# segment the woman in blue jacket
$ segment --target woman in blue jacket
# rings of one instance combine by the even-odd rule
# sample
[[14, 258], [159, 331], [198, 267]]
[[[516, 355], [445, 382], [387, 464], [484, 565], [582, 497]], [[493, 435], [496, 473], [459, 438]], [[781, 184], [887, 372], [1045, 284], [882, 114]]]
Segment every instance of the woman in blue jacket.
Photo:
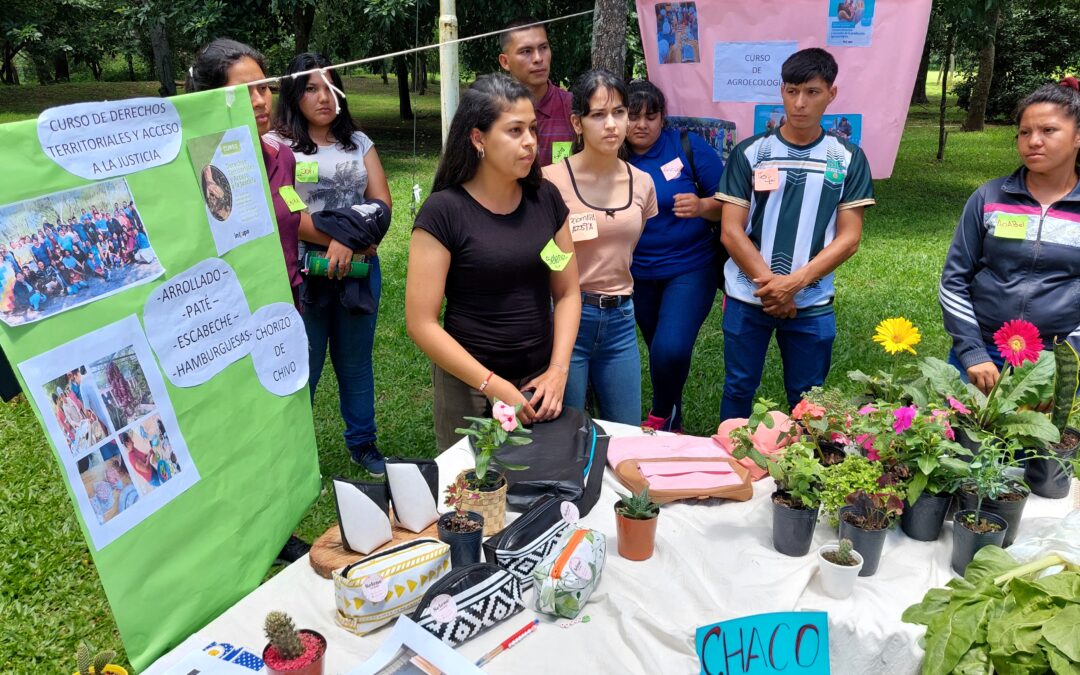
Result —
[[949, 362], [983, 392], [989, 392], [997, 381], [1003, 361], [993, 342], [993, 335], [1007, 320], [1024, 319], [1037, 327], [1045, 345], [1065, 339], [1080, 347], [1080, 191], [1077, 162], [1080, 149], [1080, 96], [1076, 79], [1069, 77], [1060, 84], [1045, 84], [1019, 103], [1017, 148], [1024, 165], [1009, 176], [998, 178], [981, 186], [968, 200], [947, 256], [939, 288], [945, 327], [954, 340]]
[[634, 279], [636, 319], [648, 347], [653, 397], [651, 411], [642, 426], [667, 431], [682, 431], [682, 392], [690, 370], [692, 352], [698, 333], [714, 302], [718, 280], [714, 230], [709, 221], [720, 221], [720, 203], [712, 198], [723, 172], [723, 162], [715, 150], [697, 134], [664, 128], [665, 100], [663, 93], [650, 82], [640, 80], [629, 83], [629, 126], [627, 136], [630, 163], [653, 177], [659, 213], [648, 220], [634, 252], [631, 272]]

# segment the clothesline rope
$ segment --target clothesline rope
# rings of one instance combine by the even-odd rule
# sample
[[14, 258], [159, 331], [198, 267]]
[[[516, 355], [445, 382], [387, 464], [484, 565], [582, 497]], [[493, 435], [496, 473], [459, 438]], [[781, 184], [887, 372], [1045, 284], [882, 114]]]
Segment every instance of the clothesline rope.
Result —
[[380, 61], [384, 59], [416, 53], [448, 45], [486, 38], [510, 31], [518, 31], [592, 14], [594, 10], [585, 10], [585, 11], [523, 25], [508, 29], [502, 29], [481, 34], [447, 41], [361, 59], [331, 65], [324, 68], [316, 68], [285, 75], [267, 78], [247, 83], [245, 86], [274, 83], [289, 78], [296, 78], [316, 74], [320, 74], [324, 71], [340, 69]]

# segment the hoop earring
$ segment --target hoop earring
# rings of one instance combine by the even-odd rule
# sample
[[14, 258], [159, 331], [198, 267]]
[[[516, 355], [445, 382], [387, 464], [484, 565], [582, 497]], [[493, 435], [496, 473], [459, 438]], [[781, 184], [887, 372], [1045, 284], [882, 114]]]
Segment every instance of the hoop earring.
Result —
[[481, 147], [477, 149], [477, 154], [479, 159], [482, 160], [485, 158], [485, 150], [481, 145]]

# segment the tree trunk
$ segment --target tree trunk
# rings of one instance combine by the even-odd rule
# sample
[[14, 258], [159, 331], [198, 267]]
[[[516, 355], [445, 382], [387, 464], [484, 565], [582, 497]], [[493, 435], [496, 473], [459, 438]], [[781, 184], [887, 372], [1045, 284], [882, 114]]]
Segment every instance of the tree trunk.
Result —
[[403, 121], [411, 121], [413, 118], [413, 114], [410, 97], [408, 77], [409, 73], [408, 63], [404, 54], [394, 57], [396, 76], [398, 88], [400, 116]]
[[298, 4], [294, 7], [293, 14], [293, 20], [295, 28], [295, 53], [300, 54], [308, 51], [311, 33], [315, 16], [316, 6], [308, 3]]
[[951, 23], [948, 27], [945, 48], [945, 53], [943, 58], [942, 87], [940, 102], [939, 131], [939, 143], [936, 157], [939, 161], [943, 160], [947, 134], [945, 128], [948, 86], [948, 79], [955, 37], [955, 25]]
[[15, 65], [14, 58], [17, 52], [8, 42], [3, 42], [3, 60], [0, 66], [0, 80], [5, 84], [19, 84], [18, 80], [17, 69]]
[[36, 75], [40, 85], [45, 85], [52, 82], [52, 72], [48, 62], [47, 57], [39, 54], [32, 54], [31, 59]]
[[914, 87], [911, 99], [911, 104], [928, 104], [929, 100], [926, 91], [927, 80], [931, 54], [931, 48], [929, 34], [925, 41]]
[[90, 68], [95, 81], [100, 81], [103, 73], [103, 67], [99, 60], [93, 60], [88, 62]]
[[596, 0], [595, 4], [592, 37], [592, 68], [605, 68], [618, 76], [623, 77], [625, 66], [627, 9], [625, 0]]
[[175, 75], [164, 17], [154, 17], [151, 22], [150, 39], [153, 51], [153, 69], [161, 85], [159, 89], [159, 96], [172, 96], [176, 95]]
[[985, 124], [985, 115], [993, 77], [996, 45], [996, 35], [1000, 21], [1001, 11], [1001, 2], [997, 2], [987, 11], [987, 36], [979, 52], [979, 64], [975, 83], [972, 89], [967, 115], [962, 127], [963, 131], [983, 131]]
[[136, 76], [133, 63], [133, 55], [129, 52], [125, 54], [125, 56], [127, 65], [129, 81], [135, 82]]
[[56, 81], [70, 81], [70, 72], [69, 63], [66, 51], [60, 49], [54, 56], [54, 68]]
[[425, 52], [421, 52], [420, 65], [420, 87], [419, 94], [425, 96], [428, 84], [428, 63]]
[[381, 77], [384, 85], [388, 86], [388, 73], [387, 69], [386, 60], [384, 59], [379, 62], [380, 72]]

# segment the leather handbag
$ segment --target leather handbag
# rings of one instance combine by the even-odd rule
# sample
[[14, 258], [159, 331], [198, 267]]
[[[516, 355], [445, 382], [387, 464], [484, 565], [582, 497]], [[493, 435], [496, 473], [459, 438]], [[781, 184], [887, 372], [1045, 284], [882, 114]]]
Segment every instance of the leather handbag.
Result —
[[[476, 563], [453, 570], [429, 588], [411, 618], [419, 625], [452, 647], [456, 647], [487, 629], [503, 621], [524, 608], [520, 580], [507, 570], [488, 563]], [[433, 607], [433, 602], [443, 594], [452, 597], [453, 607], [449, 616], [439, 616], [440, 612]]]
[[[337, 623], [351, 632], [362, 635], [381, 627], [398, 615], [411, 611], [419, 604], [426, 590], [450, 570], [449, 545], [433, 539], [417, 539], [365, 558], [334, 572], [333, 578], [337, 611]], [[385, 585], [385, 596], [380, 600], [372, 601], [364, 589], [365, 580], [369, 581], [369, 588]]]
[[729, 457], [659, 457], [643, 459], [628, 459], [621, 462], [615, 468], [616, 478], [635, 494], [647, 487], [651, 501], [662, 504], [680, 500], [718, 498], [747, 502], [754, 494], [749, 471], [737, 461]]
[[545, 496], [528, 511], [508, 526], [485, 541], [483, 547], [485, 560], [506, 569], [518, 579], [523, 582], [530, 578], [531, 572], [551, 551], [559, 542], [562, 534], [570, 525], [562, 518], [561, 507], [562, 501], [550, 496]]
[[536, 593], [536, 611], [571, 619], [575, 618], [581, 611], [599, 583], [606, 556], [606, 540], [603, 534], [595, 530], [574, 528], [565, 531], [559, 545], [531, 572]]
[[506, 445], [497, 451], [497, 457], [504, 463], [529, 467], [520, 471], [505, 470], [504, 474], [508, 482], [507, 505], [509, 509], [520, 512], [529, 510], [540, 498], [548, 495], [575, 503], [581, 516], [586, 516], [599, 498], [610, 436], [582, 410], [568, 407], [554, 420], [534, 424], [531, 428], [532, 443], [520, 446]]

